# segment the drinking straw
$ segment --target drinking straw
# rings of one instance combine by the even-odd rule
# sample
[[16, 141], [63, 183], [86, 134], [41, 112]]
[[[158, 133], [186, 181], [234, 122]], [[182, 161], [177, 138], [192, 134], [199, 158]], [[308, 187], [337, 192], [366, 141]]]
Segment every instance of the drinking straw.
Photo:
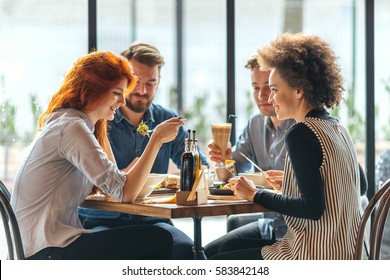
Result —
[[232, 117], [233, 118], [237, 118], [237, 116], [233, 114], [229, 114], [228, 119], [227, 117], [227, 122], [231, 122]]

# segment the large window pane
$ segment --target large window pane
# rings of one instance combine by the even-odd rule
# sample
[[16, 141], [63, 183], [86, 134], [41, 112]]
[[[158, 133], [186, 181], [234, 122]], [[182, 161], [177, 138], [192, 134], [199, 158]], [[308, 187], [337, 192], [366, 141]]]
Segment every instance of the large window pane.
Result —
[[[238, 117], [236, 124], [238, 134], [251, 114], [257, 110], [251, 106], [249, 71], [243, 67], [246, 60], [255, 50], [273, 39], [285, 29], [287, 2], [301, 3], [302, 32], [317, 34], [329, 41], [338, 56], [345, 77], [346, 101], [337, 113], [343, 123], [348, 125], [359, 150], [360, 160], [364, 165], [365, 85], [364, 0], [333, 0], [325, 2], [280, 0], [276, 1], [236, 0], [236, 77], [226, 77], [226, 0], [209, 1], [205, 0], [193, 1], [183, 1], [184, 32], [183, 87], [184, 113], [190, 116], [188, 125], [199, 129], [201, 142], [206, 142], [211, 137], [208, 125], [211, 120], [222, 120], [226, 118], [226, 79], [236, 79], [236, 110]], [[87, 51], [87, 1], [11, 0], [0, 0], [0, 95], [2, 127], [0, 173], [2, 177], [7, 177], [14, 173], [15, 167], [8, 162], [18, 157], [13, 156], [14, 147], [23, 147], [30, 141], [35, 129], [32, 96], [38, 108], [45, 108], [50, 97], [58, 87], [64, 72], [76, 58]], [[118, 53], [135, 40], [142, 40], [154, 44], [160, 49], [166, 60], [156, 101], [166, 106], [175, 107], [171, 93], [176, 84], [176, 59], [175, 0], [122, 0], [118, 1], [100, 0], [98, 4], [98, 49]], [[376, 48], [375, 81], [377, 112], [376, 124], [377, 155], [389, 147], [390, 132], [387, 124], [390, 118], [386, 105], [390, 98], [389, 84], [390, 74], [385, 63], [387, 55], [387, 30], [390, 5], [387, 0], [377, 0], [375, 4]], [[356, 18], [352, 17], [355, 9]]]
[[54, 1], [44, 0], [0, 0], [0, 93], [1, 115], [0, 122], [1, 126], [0, 139], [0, 177], [4, 180], [13, 180], [25, 146], [30, 143], [36, 130], [36, 118], [40, 111], [46, 107], [51, 96], [58, 88], [64, 72], [76, 58], [86, 53], [88, 48], [87, 9], [87, 1], [63, 0]]
[[169, 0], [162, 1], [158, 0], [123, 0], [119, 1], [102, 0], [97, 1], [98, 25], [97, 24], [98, 32], [98, 50], [109, 50], [117, 54], [124, 50], [134, 41], [143, 41], [154, 45], [159, 49], [165, 60], [165, 64], [162, 69], [159, 89], [155, 101], [164, 106], [171, 106], [176, 109], [176, 104], [172, 104], [170, 93], [171, 89], [175, 86], [176, 72], [175, 29], [175, 0]]
[[[355, 0], [305, 1], [293, 1], [285, 0], [275, 1], [237, 0], [236, 5], [236, 63], [237, 67], [236, 74], [236, 105], [238, 115], [245, 118], [238, 118], [238, 130], [247, 116], [249, 111], [244, 111], [247, 93], [250, 89], [250, 72], [242, 67], [254, 51], [273, 40], [281, 33], [287, 31], [301, 31], [305, 33], [318, 35], [329, 42], [334, 51], [339, 58], [339, 62], [345, 79], [345, 100], [337, 111], [333, 112], [350, 130], [359, 152], [359, 160], [364, 166], [365, 100], [365, 65], [364, 0]], [[285, 16], [293, 14], [291, 18]], [[355, 11], [357, 18], [353, 17]], [[297, 30], [300, 26], [302, 30]], [[355, 28], [355, 38], [353, 33]]]
[[389, 54], [389, 29], [386, 27], [390, 25], [390, 2], [386, 0], [377, 0], [375, 3], [375, 81], [375, 100], [377, 116], [376, 117], [375, 129], [377, 162], [376, 173], [376, 182], [378, 187], [387, 179], [390, 177], [390, 112], [389, 108], [390, 100], [390, 69], [388, 65], [390, 57]]
[[190, 118], [188, 122], [193, 128], [197, 128], [200, 142], [203, 146], [211, 137], [211, 132], [210, 123], [213, 121], [224, 121], [226, 118], [226, 56], [226, 0], [216, 0], [212, 1], [204, 0], [194, 1], [188, 0], [184, 2], [184, 74], [183, 72], [184, 79], [184, 111]]

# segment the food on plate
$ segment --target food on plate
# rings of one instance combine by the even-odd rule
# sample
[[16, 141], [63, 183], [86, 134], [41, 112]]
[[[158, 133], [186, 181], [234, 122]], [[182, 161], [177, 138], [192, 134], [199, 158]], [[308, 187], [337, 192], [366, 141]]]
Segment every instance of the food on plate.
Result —
[[167, 174], [166, 178], [159, 184], [154, 188], [158, 189], [161, 188], [178, 189], [180, 188], [180, 177], [179, 175], [171, 174]]
[[221, 188], [224, 189], [231, 190], [231, 188], [233, 184], [232, 183], [228, 183], [226, 184]]
[[226, 190], [231, 190], [232, 183], [216, 182], [214, 182], [213, 187], [213, 188], [217, 189]]
[[145, 135], [149, 136], [148, 129], [149, 131], [149, 128], [145, 122], [144, 121], [140, 121], [142, 122], [138, 125], [137, 130], [142, 136], [147, 136]]

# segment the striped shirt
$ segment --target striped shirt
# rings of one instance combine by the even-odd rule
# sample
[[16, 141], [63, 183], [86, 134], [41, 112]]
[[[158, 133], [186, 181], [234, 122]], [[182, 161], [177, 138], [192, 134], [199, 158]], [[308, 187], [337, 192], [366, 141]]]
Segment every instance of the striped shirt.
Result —
[[[263, 247], [261, 253], [264, 259], [352, 259], [355, 247], [360, 216], [359, 212], [360, 206], [360, 181], [359, 166], [353, 142], [347, 130], [338, 123], [338, 121], [328, 116], [327, 118], [306, 117], [303, 121], [297, 124], [290, 129], [286, 136], [287, 153], [282, 195], [273, 198], [273, 203], [261, 203], [271, 210], [285, 214], [285, 219], [288, 229], [286, 234], [283, 238], [272, 245]], [[313, 159], [317, 159], [319, 163], [313, 164]], [[320, 111], [320, 115], [326, 111]]]

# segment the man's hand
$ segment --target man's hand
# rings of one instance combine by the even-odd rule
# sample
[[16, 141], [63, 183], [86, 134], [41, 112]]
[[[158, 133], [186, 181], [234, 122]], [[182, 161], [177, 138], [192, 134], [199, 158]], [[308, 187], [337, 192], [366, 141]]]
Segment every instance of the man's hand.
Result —
[[210, 160], [215, 161], [213, 162], [219, 163], [223, 162], [224, 164], [224, 159], [230, 159], [232, 154], [231, 145], [230, 141], [229, 143], [228, 141], [228, 147], [226, 151], [225, 157], [223, 157], [221, 151], [218, 146], [215, 145], [213, 141], [214, 140], [210, 140], [207, 147], [208, 147], [208, 152]]

